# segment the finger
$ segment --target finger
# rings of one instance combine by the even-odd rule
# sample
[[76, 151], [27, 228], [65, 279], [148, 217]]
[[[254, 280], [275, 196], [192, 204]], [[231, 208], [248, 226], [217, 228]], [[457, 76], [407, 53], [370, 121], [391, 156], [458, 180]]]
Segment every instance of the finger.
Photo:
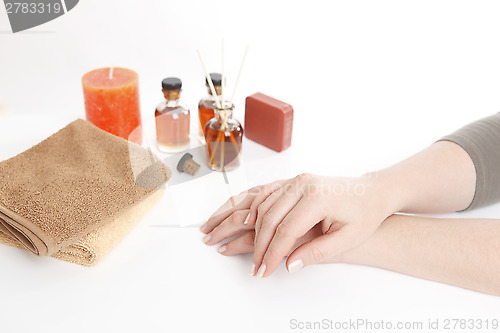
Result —
[[[264, 189], [263, 193], [268, 194], [265, 197], [259, 197], [255, 199], [250, 208], [251, 212], [247, 224], [251, 224], [254, 220], [256, 225], [261, 222], [262, 217], [268, 210], [276, 200], [284, 194], [294, 194], [303, 193], [301, 183], [300, 185], [301, 178], [295, 177], [287, 180], [285, 182], [281, 181], [276, 185], [276, 184], [272, 187], [273, 191], [269, 193]], [[256, 236], [257, 238], [260, 228], [260, 224], [256, 229]], [[268, 203], [267, 205], [263, 205], [264, 201]], [[272, 197], [272, 200], [267, 198]], [[252, 215], [255, 214], [255, 217]]]
[[[289, 254], [294, 247], [298, 239], [304, 236], [324, 218], [309, 200], [302, 196], [300, 199], [286, 215], [276, 229], [265, 249], [262, 258], [258, 276], [265, 277], [273, 273], [282, 261], [285, 256]], [[259, 250], [261, 245], [260, 240], [262, 238], [260, 235], [255, 244], [255, 254]], [[262, 235], [266, 224], [264, 224], [261, 231]]]
[[[250, 253], [253, 252], [254, 248], [255, 230], [251, 230], [244, 233], [240, 236], [229, 242], [222, 245], [218, 250], [221, 254], [230, 256], [234, 255]], [[295, 245], [295, 248], [322, 235], [320, 228], [316, 228], [311, 229], [308, 233], [299, 239]]]
[[228, 256], [236, 255], [240, 254], [249, 253], [253, 251], [254, 247], [254, 239], [255, 235], [253, 230], [247, 232], [235, 239], [221, 246], [218, 250], [221, 254]]
[[204, 233], [208, 234], [217, 226], [228, 217], [233, 213], [238, 210], [249, 209], [252, 202], [256, 195], [257, 191], [254, 189], [250, 189], [228, 199], [208, 220], [200, 229]]
[[217, 226], [208, 234], [202, 240], [208, 245], [214, 245], [245, 230], [251, 230], [255, 227], [243, 224], [244, 220], [245, 220], [249, 213], [249, 209], [244, 210], [240, 210], [233, 213]]
[[[267, 196], [256, 208], [257, 213], [256, 214], [255, 223], [256, 239], [260, 238], [259, 237], [259, 233], [261, 228], [263, 215], [266, 215], [269, 210], [280, 197], [284, 194], [289, 194], [296, 193], [295, 188], [291, 190], [290, 189], [296, 182], [296, 178], [289, 180]], [[254, 201], [253, 205], [256, 205], [256, 201]], [[252, 206], [251, 208], [250, 216], [252, 213]], [[247, 224], [252, 224], [247, 221], [246, 225]]]
[[289, 180], [279, 180], [272, 183], [264, 185], [259, 188], [259, 193], [255, 197], [250, 207], [250, 214], [245, 224], [251, 225], [255, 225], [257, 218], [259, 205], [267, 199], [267, 197], [276, 191], [277, 191]]
[[297, 248], [301, 245], [310, 241], [311, 241], [316, 238], [323, 235], [320, 224], [316, 224], [313, 228], [309, 230], [306, 234], [298, 239], [297, 240], [295, 245], [294, 246], [293, 250]]
[[[251, 230], [244, 233], [240, 236], [229, 242], [222, 245], [218, 250], [221, 254], [230, 256], [234, 255], [250, 253], [253, 252], [254, 248], [255, 230]], [[297, 241], [294, 248], [296, 248], [303, 244], [316, 238], [323, 235], [320, 228], [316, 228], [311, 229], [308, 233], [299, 239]]]
[[322, 263], [350, 249], [356, 246], [360, 243], [360, 239], [354, 229], [347, 227], [342, 227], [342, 228], [334, 232], [323, 235], [311, 241], [300, 246], [289, 255], [286, 265], [289, 272], [292, 273], [305, 266]]
[[[257, 208], [257, 216], [255, 222], [256, 239], [258, 239], [260, 230], [262, 226], [262, 222], [263, 218], [268, 212], [275, 203], [283, 196], [284, 192], [280, 190], [276, 190], [267, 197]], [[286, 183], [282, 188], [282, 189], [286, 187]]]
[[[260, 267], [265, 254], [275, 234], [278, 227], [284, 218], [293, 210], [297, 203], [301, 200], [302, 194], [293, 190], [293, 185], [290, 191], [281, 193], [277, 192], [273, 193], [259, 208], [259, 215], [256, 224], [256, 235], [254, 255], [253, 263], [258, 267]], [[294, 239], [290, 247], [295, 243]]]

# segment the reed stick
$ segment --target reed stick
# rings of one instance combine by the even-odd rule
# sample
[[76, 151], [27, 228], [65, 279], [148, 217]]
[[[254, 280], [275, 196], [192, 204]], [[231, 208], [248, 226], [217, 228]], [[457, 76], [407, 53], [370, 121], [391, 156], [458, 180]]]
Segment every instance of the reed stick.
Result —
[[[214, 161], [213, 159], [215, 155], [215, 153], [219, 147], [222, 142], [222, 141], [224, 138], [223, 136], [224, 132], [220, 132], [219, 130], [219, 132], [216, 139], [215, 143], [212, 148], [214, 149], [210, 150], [213, 152], [210, 155], [210, 159], [211, 165], [214, 165]], [[222, 139], [221, 137], [222, 135]]]
[[222, 104], [224, 107], [225, 99], [225, 90], [224, 86], [225, 80], [225, 52], [224, 37], [221, 42], [221, 59], [222, 57], [221, 64], [221, 96]]
[[238, 153], [239, 155], [240, 149], [239, 147], [238, 144], [234, 138], [233, 134], [231, 132], [230, 135], [230, 140], [234, 145], [235, 149]]
[[249, 46], [250, 45], [247, 45], [240, 67], [238, 75], [236, 80], [234, 89], [233, 90], [232, 96], [230, 100], [230, 105], [232, 105], [235, 95], [238, 85], [241, 75], [242, 71], [246, 58]]
[[220, 152], [220, 167], [221, 171], [224, 171], [224, 165], [225, 159], [224, 161], [225, 149], [225, 131], [228, 130], [228, 115], [226, 109], [222, 109], [224, 110], [218, 113], [221, 119], [221, 126], [220, 130], [221, 138], [220, 145], [221, 143]]
[[225, 144], [225, 133], [223, 132], [221, 132], [222, 136], [221, 142], [220, 157], [220, 169], [223, 173], [224, 171], [224, 162]]
[[218, 108], [221, 108], [221, 104], [220, 102], [214, 86], [210, 76], [205, 65], [205, 63], [201, 54], [200, 50], [199, 49], [197, 50], [202, 66], [206, 76], [207, 81], [211, 90], [212, 94], [214, 97], [215, 102]]

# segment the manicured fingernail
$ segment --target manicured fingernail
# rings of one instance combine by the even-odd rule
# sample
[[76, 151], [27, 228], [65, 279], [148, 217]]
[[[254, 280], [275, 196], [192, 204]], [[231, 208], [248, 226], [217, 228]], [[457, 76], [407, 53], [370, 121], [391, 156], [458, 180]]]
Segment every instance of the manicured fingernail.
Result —
[[292, 273], [297, 271], [303, 267], [304, 267], [304, 264], [302, 260], [301, 259], [297, 259], [290, 263], [287, 268], [289, 273]]
[[250, 275], [253, 276], [255, 275], [256, 267], [256, 265], [254, 264], [252, 264], [250, 272]]
[[206, 243], [211, 239], [211, 235], [207, 235], [203, 237], [203, 242]]
[[266, 264], [263, 263], [260, 267], [258, 271], [256, 276], [262, 278], [264, 275], [266, 271]]
[[218, 250], [218, 252], [222, 254], [224, 252], [227, 250], [227, 246], [226, 245], [222, 245]]
[[203, 224], [200, 228], [200, 231], [203, 232], [205, 232], [208, 226], [208, 223]]
[[242, 223], [246, 225], [247, 223], [248, 225], [248, 221], [250, 216], [250, 212], [249, 212], [244, 222]]

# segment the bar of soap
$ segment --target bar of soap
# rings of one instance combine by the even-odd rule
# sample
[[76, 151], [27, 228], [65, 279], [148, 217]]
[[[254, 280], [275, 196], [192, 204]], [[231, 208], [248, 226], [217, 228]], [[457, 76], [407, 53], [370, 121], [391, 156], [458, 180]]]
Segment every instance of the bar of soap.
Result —
[[288, 148], [291, 144], [293, 121], [293, 107], [288, 104], [261, 93], [256, 93], [246, 98], [245, 113], [245, 136], [249, 139], [265, 146], [275, 151], [280, 152]]

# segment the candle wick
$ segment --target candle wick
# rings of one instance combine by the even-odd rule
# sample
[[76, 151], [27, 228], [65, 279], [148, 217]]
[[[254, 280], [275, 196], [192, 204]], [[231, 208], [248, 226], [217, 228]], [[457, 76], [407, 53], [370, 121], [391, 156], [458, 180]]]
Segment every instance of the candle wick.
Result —
[[109, 75], [109, 79], [113, 79], [113, 69], [115, 68], [111, 67], [110, 66]]

